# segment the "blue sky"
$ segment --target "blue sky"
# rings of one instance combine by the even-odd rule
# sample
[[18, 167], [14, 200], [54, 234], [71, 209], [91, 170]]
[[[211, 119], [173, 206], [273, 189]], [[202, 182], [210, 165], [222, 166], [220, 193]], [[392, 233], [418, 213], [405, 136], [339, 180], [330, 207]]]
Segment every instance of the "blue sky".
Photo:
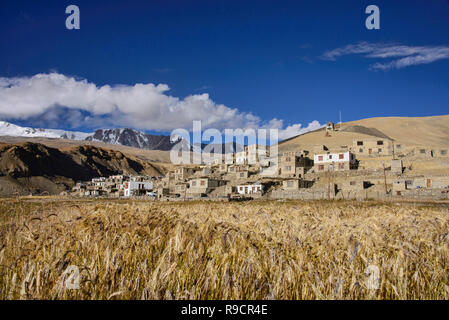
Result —
[[[189, 108], [201, 119], [213, 118], [205, 126], [227, 127], [232, 120], [232, 109], [239, 125], [277, 126], [283, 128], [300, 123], [303, 128], [313, 121], [338, 121], [338, 110], [342, 110], [343, 121], [380, 116], [424, 116], [449, 114], [449, 0], [343, 1], [180, 1], [48, 0], [37, 1], [3, 0], [0, 4], [0, 72], [3, 83], [0, 94], [10, 104], [0, 103], [0, 119], [23, 125], [51, 126], [66, 129], [89, 130], [99, 126], [131, 126], [151, 132], [168, 132], [173, 128], [186, 126], [181, 118], [190, 120], [196, 118], [183, 109]], [[115, 95], [114, 106], [99, 111], [99, 105], [104, 105], [103, 96], [83, 99], [77, 103], [92, 107], [66, 106], [56, 98], [41, 103], [39, 94], [46, 95], [46, 90], [20, 88], [13, 92], [10, 87], [26, 86], [23, 81], [17, 85], [14, 79], [30, 80], [35, 75], [52, 73], [64, 78], [45, 80], [66, 87], [72, 76], [77, 81], [84, 81], [96, 87], [122, 85], [132, 89]], [[143, 110], [127, 115], [128, 106], [121, 96], [140, 97], [147, 90], [156, 97], [138, 103], [158, 120], [140, 121]], [[81, 13], [81, 30], [65, 29], [65, 7], [71, 4], [79, 5]], [[381, 30], [367, 30], [365, 26], [365, 8], [372, 3], [380, 7]], [[396, 60], [421, 54], [432, 61], [418, 64], [412, 62], [395, 68]], [[174, 108], [175, 114], [167, 119], [160, 115], [163, 106], [152, 107], [158, 103]], [[383, 58], [378, 55], [399, 48], [401, 56]], [[144, 88], [136, 93], [134, 85], [139, 84], [154, 84], [155, 88]], [[394, 63], [384, 70], [372, 68], [376, 64]], [[330, 59], [325, 59], [325, 54], [344, 47]], [[227, 109], [215, 112], [223, 104]], [[169, 86], [157, 89], [158, 84]], [[195, 98], [186, 102], [189, 96]]]

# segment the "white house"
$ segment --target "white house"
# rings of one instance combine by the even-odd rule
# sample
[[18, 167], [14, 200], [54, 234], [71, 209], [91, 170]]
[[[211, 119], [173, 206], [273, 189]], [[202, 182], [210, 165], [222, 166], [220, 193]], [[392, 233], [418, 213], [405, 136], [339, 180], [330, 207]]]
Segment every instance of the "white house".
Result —
[[238, 164], [245, 164], [247, 161], [247, 152], [245, 151], [240, 151], [242, 152], [237, 152], [235, 155], [235, 163]]
[[224, 155], [224, 163], [227, 164], [234, 164], [235, 162], [235, 154], [233, 153], [228, 153]]
[[268, 157], [269, 153], [267, 146], [254, 144], [253, 145], [247, 146], [243, 149], [245, 150], [235, 153], [235, 163], [238, 164], [256, 164], [263, 160], [264, 160]]
[[130, 181], [129, 182], [125, 182], [124, 187], [124, 195], [125, 197], [129, 197], [135, 195], [146, 195], [148, 192], [153, 190], [153, 182], [149, 181], [144, 182]]
[[253, 183], [255, 184], [251, 184], [239, 185], [237, 187], [237, 192], [242, 195], [253, 194], [261, 193], [263, 190], [263, 185], [259, 183]]
[[105, 177], [101, 177], [99, 178], [93, 178], [92, 180], [92, 184], [98, 187], [104, 187], [106, 183], [106, 179]]
[[314, 154], [314, 166], [315, 172], [326, 171], [339, 171], [346, 170], [355, 169], [357, 161], [356, 160], [355, 155], [348, 151], [348, 152], [335, 153], [321, 154]]

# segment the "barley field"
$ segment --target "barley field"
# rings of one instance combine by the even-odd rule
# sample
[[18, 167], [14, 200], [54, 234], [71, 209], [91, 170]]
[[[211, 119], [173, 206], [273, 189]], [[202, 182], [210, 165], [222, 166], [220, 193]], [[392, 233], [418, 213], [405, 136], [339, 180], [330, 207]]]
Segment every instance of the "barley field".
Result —
[[150, 201], [72, 200], [44, 198], [2, 199], [0, 203], [0, 299], [449, 299], [449, 211], [447, 205], [340, 201], [284, 202], [271, 201], [218, 203], [212, 202], [163, 203]]

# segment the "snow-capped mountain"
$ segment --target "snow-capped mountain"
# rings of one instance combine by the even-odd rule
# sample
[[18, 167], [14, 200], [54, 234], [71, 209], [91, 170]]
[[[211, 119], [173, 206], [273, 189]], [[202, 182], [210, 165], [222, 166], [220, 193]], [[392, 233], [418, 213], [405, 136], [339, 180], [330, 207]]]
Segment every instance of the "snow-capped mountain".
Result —
[[92, 133], [70, 131], [54, 129], [42, 129], [27, 127], [23, 127], [9, 123], [4, 121], [0, 121], [0, 136], [24, 137], [35, 138], [39, 137], [48, 138], [64, 139], [79, 140], [94, 141], [127, 146], [143, 149], [152, 150], [170, 150], [180, 140], [172, 141], [170, 140], [170, 136], [160, 135], [152, 135], [148, 134], [128, 128], [122, 129], [100, 129]]
[[56, 138], [63, 139], [80, 140], [84, 140], [92, 134], [92, 133], [69, 131], [54, 129], [42, 129], [18, 126], [4, 121], [0, 121], [0, 136], [26, 137], [35, 137]]
[[142, 149], [153, 150], [160, 150], [167, 151], [172, 149], [172, 147], [180, 140], [172, 142], [170, 136], [158, 135], [152, 135], [128, 128], [120, 129], [101, 129], [97, 130], [94, 134], [86, 138], [86, 140], [91, 141], [96, 141], [108, 143], [113, 144], [118, 144]]
[[[23, 127], [6, 122], [0, 120], [0, 136], [39, 138], [67, 139], [74, 140], [100, 142], [117, 145], [121, 145], [149, 150], [156, 150], [169, 151], [178, 143], [183, 140], [181, 137], [172, 140], [169, 135], [152, 135], [129, 128], [111, 129], [101, 129], [97, 130], [93, 133], [79, 132], [54, 129], [40, 129], [28, 127]], [[195, 145], [195, 146], [184, 140], [184, 150], [188, 149], [195, 152], [200, 152], [207, 144]], [[223, 153], [225, 149], [224, 145], [217, 147], [217, 150], [223, 149]]]

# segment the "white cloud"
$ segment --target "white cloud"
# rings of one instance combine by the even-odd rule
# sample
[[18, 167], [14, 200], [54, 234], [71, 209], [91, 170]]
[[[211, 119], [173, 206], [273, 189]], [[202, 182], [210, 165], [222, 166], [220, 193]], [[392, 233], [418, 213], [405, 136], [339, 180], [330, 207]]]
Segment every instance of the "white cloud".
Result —
[[[72, 128], [84, 127], [97, 128], [108, 126], [130, 127], [142, 130], [169, 131], [179, 128], [191, 129], [193, 120], [202, 120], [202, 128], [215, 128], [221, 130], [227, 128], [276, 128], [280, 130], [279, 137], [286, 138], [315, 129], [319, 124], [316, 120], [303, 129], [302, 124], [295, 124], [283, 128], [283, 121], [276, 119], [266, 122], [254, 114], [240, 111], [212, 101], [208, 94], [195, 94], [182, 99], [168, 95], [169, 87], [164, 84], [155, 85], [151, 84], [120, 85], [116, 86], [105, 85], [100, 87], [83, 79], [77, 79], [57, 73], [40, 74], [30, 77], [0, 78], [0, 119], [36, 119], [40, 121], [51, 121], [56, 125], [58, 119], [73, 120]], [[68, 110], [62, 115], [60, 109]]]
[[414, 65], [427, 64], [444, 59], [449, 59], [449, 46], [410, 46], [394, 44], [360, 42], [357, 44], [351, 44], [344, 47], [338, 48], [326, 52], [320, 57], [324, 60], [329, 60], [334, 61], [341, 56], [359, 54], [365, 54], [366, 59], [367, 58], [375, 59], [373, 58], [382, 59], [393, 58], [393, 60], [384, 63], [378, 62], [370, 66], [371, 69], [376, 70], [382, 70], [399, 69]]

